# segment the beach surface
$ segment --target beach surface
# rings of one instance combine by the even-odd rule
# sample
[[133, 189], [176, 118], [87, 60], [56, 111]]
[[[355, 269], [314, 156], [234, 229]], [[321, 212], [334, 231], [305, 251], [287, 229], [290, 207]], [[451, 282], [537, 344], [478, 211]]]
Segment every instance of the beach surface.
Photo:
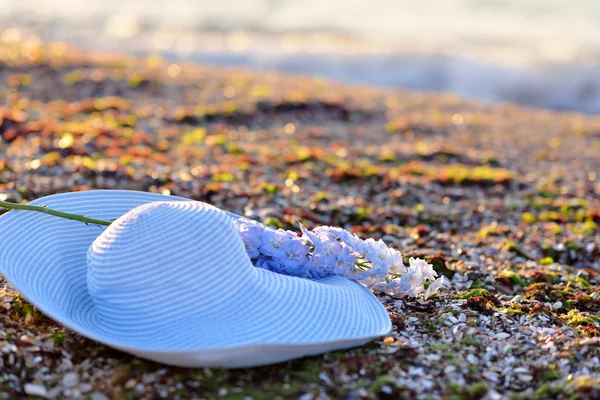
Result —
[[[425, 257], [449, 283], [436, 297], [426, 300], [377, 296], [388, 310], [394, 326], [390, 336], [356, 349], [254, 369], [232, 370], [171, 368], [137, 358], [90, 341], [46, 318], [0, 277], [0, 399], [36, 397], [102, 399], [273, 398], [423, 399], [436, 398], [467, 399], [600, 399], [600, 228], [600, 117], [536, 109], [505, 103], [491, 104], [467, 101], [453, 95], [430, 94], [337, 83], [325, 79], [165, 61], [160, 56], [139, 57], [84, 52], [60, 44], [5, 40], [0, 48], [0, 197], [21, 203], [54, 193], [95, 189], [131, 189], [181, 196], [203, 201], [273, 226], [296, 230], [299, 222], [307, 226], [333, 225], [352, 230], [362, 237], [382, 238], [407, 257]], [[157, 298], [156, 302], [168, 304], [169, 298]]]

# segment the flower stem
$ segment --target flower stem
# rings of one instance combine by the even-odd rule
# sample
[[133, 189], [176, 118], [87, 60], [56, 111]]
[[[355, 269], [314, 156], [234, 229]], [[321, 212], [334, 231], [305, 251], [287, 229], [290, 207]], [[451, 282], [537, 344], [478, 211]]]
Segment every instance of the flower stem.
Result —
[[82, 215], [68, 213], [50, 209], [45, 206], [26, 205], [22, 204], [13, 203], [4, 201], [0, 201], [0, 207], [10, 210], [12, 209], [19, 210], [26, 210], [39, 212], [63, 218], [82, 222], [86, 224], [91, 224], [107, 226], [111, 225], [112, 221], [108, 221], [99, 219], [89, 218]]

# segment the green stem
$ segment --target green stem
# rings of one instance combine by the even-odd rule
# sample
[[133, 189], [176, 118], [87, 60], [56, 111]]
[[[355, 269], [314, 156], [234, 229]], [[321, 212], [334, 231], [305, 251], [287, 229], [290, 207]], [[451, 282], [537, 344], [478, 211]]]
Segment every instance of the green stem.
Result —
[[45, 206], [26, 205], [8, 202], [4, 201], [0, 201], [0, 207], [11, 210], [11, 209], [20, 210], [26, 210], [39, 212], [63, 218], [82, 222], [87, 224], [91, 224], [107, 226], [111, 225], [112, 221], [108, 221], [99, 219], [89, 218], [82, 215], [68, 213], [50, 209]]

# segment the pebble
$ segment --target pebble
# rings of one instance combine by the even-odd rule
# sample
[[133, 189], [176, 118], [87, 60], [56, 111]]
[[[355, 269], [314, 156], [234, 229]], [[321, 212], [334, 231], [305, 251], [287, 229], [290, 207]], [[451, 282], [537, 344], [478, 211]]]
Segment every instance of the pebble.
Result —
[[78, 388], [82, 394], [83, 392], [84, 394], [90, 392], [93, 388], [93, 386], [89, 383], [83, 383], [78, 386]]
[[77, 373], [73, 372], [69, 372], [63, 376], [62, 383], [65, 387], [70, 388], [76, 386], [79, 382], [79, 376]]
[[533, 377], [531, 375], [527, 375], [523, 374], [521, 375], [517, 375], [517, 379], [518, 379], [523, 382], [527, 383], [531, 381], [532, 381]]
[[468, 362], [475, 365], [479, 363], [479, 359], [475, 356], [472, 354], [468, 354], [466, 358]]
[[24, 389], [25, 393], [32, 396], [47, 397], [48, 393], [46, 387], [42, 385], [38, 384], [32, 384], [28, 383], [24, 385]]

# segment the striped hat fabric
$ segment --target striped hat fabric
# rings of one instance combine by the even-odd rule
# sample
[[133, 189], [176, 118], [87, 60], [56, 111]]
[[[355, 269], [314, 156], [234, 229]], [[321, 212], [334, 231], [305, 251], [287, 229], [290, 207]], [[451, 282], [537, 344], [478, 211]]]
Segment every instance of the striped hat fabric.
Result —
[[172, 365], [191, 367], [245, 367], [261, 365], [362, 345], [389, 332], [392, 325], [385, 308], [368, 289], [345, 278], [335, 277], [313, 280], [282, 275], [253, 266], [232, 220], [239, 217], [204, 203], [178, 197], [131, 191], [106, 191], [100, 190], [52, 195], [30, 202], [54, 209], [100, 219], [115, 220], [109, 227], [101, 227], [29, 211], [13, 210], [0, 217], [0, 272], [20, 293], [45, 314], [86, 337], [141, 357]]

